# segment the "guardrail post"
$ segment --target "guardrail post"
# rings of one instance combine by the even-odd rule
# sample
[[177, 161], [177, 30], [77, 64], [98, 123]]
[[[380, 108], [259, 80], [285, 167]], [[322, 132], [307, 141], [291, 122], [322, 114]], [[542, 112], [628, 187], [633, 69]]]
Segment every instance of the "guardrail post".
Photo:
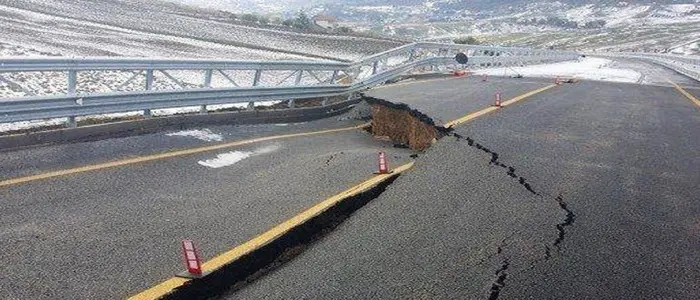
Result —
[[[145, 89], [148, 91], [152, 90], [153, 88], [154, 75], [154, 71], [153, 69], [150, 69], [146, 70], [146, 84]], [[150, 118], [152, 115], [152, 111], [149, 109], [145, 109], [143, 112], [143, 116], [146, 118]]]
[[[204, 79], [204, 87], [207, 88], [211, 88], [211, 84], [212, 80], [213, 70], [209, 69], [207, 70], [205, 70]], [[200, 114], [207, 114], [208, 110], [206, 105], [201, 105], [200, 108]]]
[[205, 70], [204, 81], [204, 87], [209, 88], [211, 87], [212, 78], [213, 74], [213, 70], [209, 69], [210, 70]]
[[339, 71], [337, 70], [335, 70], [332, 75], [330, 79], [330, 82], [328, 83], [332, 84], [336, 82], [335, 81], [338, 75]]
[[253, 86], [258, 86], [260, 81], [261, 75], [262, 70], [258, 69], [260, 70], [256, 70], [255, 73], [253, 82]]
[[76, 118], [75, 116], [70, 116], [72, 117], [68, 117], [67, 122], [67, 126], [70, 128], [75, 128], [77, 127], [77, 123]]
[[300, 85], [302, 78], [303, 74], [303, 70], [298, 70], [297, 73], [295, 80], [295, 85]]
[[154, 70], [150, 69], [148, 70], [146, 70], [146, 84], [145, 89], [148, 90], [152, 90], [153, 88], [154, 74]]
[[[68, 70], [68, 74], [67, 91], [68, 95], [74, 95], [76, 94], [77, 86], [77, 71], [73, 70], [69, 71]], [[70, 116], [67, 120], [67, 125], [69, 128], [73, 128], [77, 127], [77, 123], [76, 118], [75, 116]]]
[[68, 87], [67, 89], [68, 95], [73, 95], [76, 93], [77, 85], [77, 71], [73, 70], [69, 71], [68, 72], [68, 81], [67, 83]]

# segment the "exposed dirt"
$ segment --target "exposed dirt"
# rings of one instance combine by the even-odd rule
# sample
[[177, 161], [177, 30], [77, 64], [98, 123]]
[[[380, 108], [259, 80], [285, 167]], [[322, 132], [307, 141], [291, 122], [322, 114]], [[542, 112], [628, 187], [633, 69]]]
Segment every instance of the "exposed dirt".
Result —
[[422, 151], [430, 147], [434, 142], [448, 134], [449, 130], [443, 127], [435, 125], [434, 121], [429, 117], [419, 111], [412, 109], [407, 105], [403, 104], [398, 104], [375, 98], [363, 96], [364, 100], [371, 105], [372, 121], [371, 132], [375, 137], [380, 138], [388, 139], [392, 141], [398, 146], [404, 146], [413, 150]]

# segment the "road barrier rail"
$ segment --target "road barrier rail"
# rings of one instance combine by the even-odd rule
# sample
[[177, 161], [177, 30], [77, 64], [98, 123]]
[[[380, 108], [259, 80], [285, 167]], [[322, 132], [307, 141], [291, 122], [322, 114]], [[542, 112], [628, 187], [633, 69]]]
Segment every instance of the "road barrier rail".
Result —
[[[431, 72], [446, 72], [457, 69], [470, 69], [532, 65], [576, 59], [580, 54], [574, 52], [519, 48], [429, 43], [414, 43], [367, 57], [354, 63], [326, 61], [248, 61], [193, 59], [95, 58], [65, 58], [61, 57], [39, 58], [0, 58], [0, 82], [22, 95], [0, 98], [0, 123], [4, 123], [52, 118], [68, 118], [69, 126], [76, 126], [75, 117], [141, 111], [148, 118], [153, 109], [188, 107], [200, 107], [201, 114], [208, 112], [207, 105], [234, 104], [246, 103], [252, 108], [255, 101], [286, 100], [292, 108], [294, 99], [313, 98], [325, 98], [342, 95], [351, 96], [355, 93], [392, 80], [402, 75]], [[460, 66], [453, 57], [459, 52], [467, 54], [469, 62]]]
[[700, 57], [696, 56], [687, 56], [668, 54], [644, 53], [615, 53], [613, 54], [606, 54], [606, 56], [617, 57], [640, 59], [653, 63], [664, 66], [700, 82]]

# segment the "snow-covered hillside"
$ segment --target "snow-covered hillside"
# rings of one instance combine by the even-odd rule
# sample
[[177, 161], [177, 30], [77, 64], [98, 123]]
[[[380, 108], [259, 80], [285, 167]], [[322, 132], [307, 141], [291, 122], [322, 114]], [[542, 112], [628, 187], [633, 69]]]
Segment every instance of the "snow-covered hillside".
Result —
[[[366, 0], [344, 1], [338, 0], [324, 6], [325, 13], [336, 16], [344, 22], [356, 27], [389, 35], [438, 41], [449, 41], [457, 37], [472, 36], [491, 44], [595, 50], [614, 50], [667, 51], [676, 46], [700, 38], [700, 6], [697, 0], [642, 0], [632, 1], [576, 0], [543, 1], [505, 0], [480, 1], [476, 0], [420, 0], [410, 1], [388, 0]], [[696, 47], [684, 47], [684, 52], [694, 52]]]
[[379, 39], [331, 35], [308, 34], [290, 31], [246, 26], [223, 19], [216, 11], [186, 7], [162, 1], [110, 0], [95, 1], [85, 0], [0, 0], [0, 42], [44, 51], [77, 56], [112, 56], [207, 57], [238, 59], [331, 59], [352, 60], [398, 46], [397, 42]]

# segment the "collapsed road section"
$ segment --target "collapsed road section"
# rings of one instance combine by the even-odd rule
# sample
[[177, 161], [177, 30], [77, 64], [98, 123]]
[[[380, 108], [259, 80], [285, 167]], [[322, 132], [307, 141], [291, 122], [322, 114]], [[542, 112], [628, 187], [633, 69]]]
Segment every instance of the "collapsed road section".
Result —
[[[370, 188], [339, 200], [326, 209], [281, 233], [276, 237], [243, 254], [202, 278], [190, 280], [165, 295], [166, 299], [182, 299], [205, 298], [235, 293], [266, 274], [281, 267], [327, 236], [355, 212], [381, 195], [404, 170], [403, 169], [388, 176]], [[424, 152], [440, 139], [446, 136], [454, 136], [459, 141], [462, 137], [453, 133], [451, 129], [437, 126], [430, 117], [403, 104], [397, 104], [371, 97], [364, 97], [364, 101], [359, 104], [344, 118], [363, 119], [371, 119], [371, 126], [366, 129], [376, 138], [393, 141], [395, 147], [403, 147]], [[491, 156], [490, 164], [501, 164], [496, 154], [487, 149]], [[496, 290], [491, 287], [491, 297], [497, 296], [504, 283], [500, 282]], [[519, 184], [525, 186], [528, 191], [533, 192], [521, 177]], [[506, 277], [499, 272], [500, 277], [503, 281]], [[468, 138], [471, 147], [475, 143]]]
[[[132, 297], [134, 299], [149, 299], [156, 298], [181, 299], [206, 298], [237, 290], [297, 256], [310, 246], [333, 230], [353, 213], [378, 196], [403, 172], [414, 164], [410, 163], [396, 168], [388, 174], [383, 172], [360, 184], [322, 202], [240, 246], [203, 264], [205, 275], [201, 277], [187, 278], [174, 278]], [[404, 105], [399, 105], [373, 98], [367, 97], [342, 119], [372, 120], [372, 125], [366, 129], [379, 139], [392, 141], [396, 147], [424, 150], [448, 133], [447, 129], [434, 125], [432, 119]]]

